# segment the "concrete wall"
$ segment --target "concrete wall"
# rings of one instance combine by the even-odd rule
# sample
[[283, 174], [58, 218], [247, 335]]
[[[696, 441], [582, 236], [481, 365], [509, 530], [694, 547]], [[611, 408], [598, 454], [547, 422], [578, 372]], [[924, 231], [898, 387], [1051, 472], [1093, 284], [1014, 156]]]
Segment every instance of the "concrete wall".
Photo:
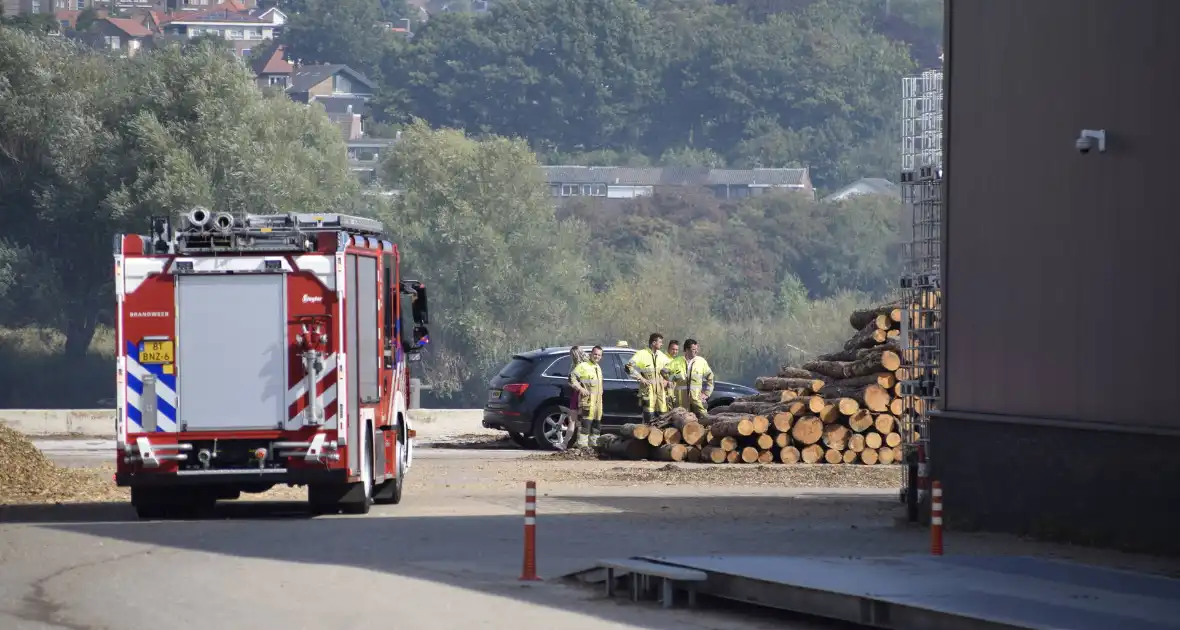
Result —
[[[1028, 533], [1072, 541], [1177, 551], [1180, 540], [1167, 530], [1179, 502], [1180, 450], [1180, 364], [1172, 358], [1180, 346], [1179, 308], [1180, 249], [1173, 243], [1180, 224], [1174, 187], [1180, 132], [1174, 120], [1180, 108], [1180, 39], [1173, 33], [1180, 16], [1177, 0], [948, 0], [945, 120], [946, 204], [944, 227], [943, 413], [930, 426], [932, 474], [943, 482], [948, 526]], [[1082, 129], [1106, 129], [1108, 151], [1079, 154], [1074, 143]]]
[[[71, 436], [105, 438], [110, 439], [115, 436], [114, 410], [0, 410], [0, 423], [30, 436]], [[488, 433], [482, 426], [482, 409], [413, 409], [409, 412], [412, 425], [421, 439], [429, 439], [433, 437]]]

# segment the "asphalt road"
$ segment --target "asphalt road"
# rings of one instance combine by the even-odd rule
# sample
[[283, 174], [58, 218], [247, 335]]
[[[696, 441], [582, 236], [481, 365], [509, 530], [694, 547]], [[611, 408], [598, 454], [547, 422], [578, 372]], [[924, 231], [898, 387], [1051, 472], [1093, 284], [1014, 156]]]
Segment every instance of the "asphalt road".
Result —
[[[654, 605], [604, 599], [598, 592], [561, 583], [559, 576], [590, 567], [595, 559], [655, 552], [752, 552], [789, 544], [792, 529], [776, 497], [793, 494], [789, 489], [750, 489], [747, 497], [732, 496], [734, 488], [675, 487], [664, 484], [598, 487], [583, 483], [544, 480], [551, 463], [519, 460], [530, 451], [423, 448], [417, 452], [405, 501], [399, 506], [375, 506], [369, 515], [308, 518], [303, 501], [222, 502], [214, 518], [186, 521], [138, 521], [125, 503], [11, 507], [0, 510], [0, 628], [89, 630], [287, 628], [394, 628], [403, 629], [496, 628], [554, 630], [621, 628], [749, 630], [765, 628], [828, 629], [833, 625], [741, 608], [663, 611]], [[538, 565], [543, 582], [520, 582], [522, 559], [522, 482], [502, 475], [524, 470], [540, 479]], [[76, 465], [108, 461], [112, 453], [106, 441], [50, 440], [38, 443], [55, 461]], [[820, 538], [846, 536], [851, 523], [874, 527], [860, 511], [850, 516], [847, 505], [821, 498], [821, 512], [807, 515]], [[887, 493], [869, 491], [848, 499], [889, 504]], [[594, 462], [552, 462], [563, 470]]]

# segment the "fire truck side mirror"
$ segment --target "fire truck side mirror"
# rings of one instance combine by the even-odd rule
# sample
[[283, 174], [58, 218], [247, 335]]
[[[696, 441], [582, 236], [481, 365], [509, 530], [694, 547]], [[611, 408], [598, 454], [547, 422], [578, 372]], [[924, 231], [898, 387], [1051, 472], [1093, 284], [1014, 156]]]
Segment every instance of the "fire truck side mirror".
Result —
[[412, 302], [412, 314], [414, 322], [420, 326], [429, 324], [427, 299], [426, 288], [422, 285], [416, 283], [414, 298]]

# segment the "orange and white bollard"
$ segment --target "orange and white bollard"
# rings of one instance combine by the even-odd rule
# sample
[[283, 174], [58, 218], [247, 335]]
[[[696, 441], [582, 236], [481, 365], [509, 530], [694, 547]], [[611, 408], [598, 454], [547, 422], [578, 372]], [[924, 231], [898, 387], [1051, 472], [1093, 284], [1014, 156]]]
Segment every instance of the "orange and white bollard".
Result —
[[931, 554], [940, 556], [943, 555], [943, 520], [942, 491], [941, 482], [932, 480], [931, 485]]
[[528, 581], [539, 581], [536, 570], [536, 481], [527, 481], [526, 486], [525, 515], [524, 524], [524, 553], [522, 574], [519, 580]]

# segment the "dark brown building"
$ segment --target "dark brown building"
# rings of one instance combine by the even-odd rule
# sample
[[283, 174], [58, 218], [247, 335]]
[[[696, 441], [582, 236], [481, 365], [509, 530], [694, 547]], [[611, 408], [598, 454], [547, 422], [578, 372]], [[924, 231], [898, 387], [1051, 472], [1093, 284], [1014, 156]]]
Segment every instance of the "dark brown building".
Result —
[[[1180, 328], [1180, 102], [1180, 0], [946, 0], [945, 151], [947, 204], [944, 225], [944, 410], [930, 425], [932, 474], [944, 484], [947, 526], [1021, 532], [1086, 543], [1180, 551], [1176, 520], [1180, 502]], [[1105, 130], [1105, 151], [1095, 140], [1087, 153], [1077, 143], [1084, 130]]]

